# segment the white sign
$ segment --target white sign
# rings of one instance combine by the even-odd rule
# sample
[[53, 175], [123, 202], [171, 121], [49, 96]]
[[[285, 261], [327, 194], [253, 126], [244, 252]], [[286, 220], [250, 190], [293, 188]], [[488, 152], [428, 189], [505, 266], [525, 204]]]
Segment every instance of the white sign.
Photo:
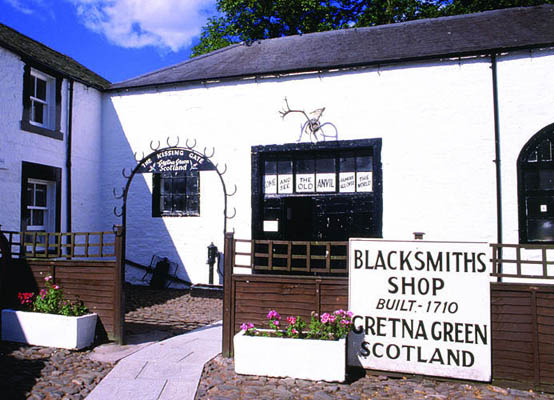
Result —
[[316, 192], [336, 192], [336, 173], [321, 173], [316, 175]]
[[293, 192], [293, 187], [292, 181], [293, 183], [293, 178], [292, 174], [287, 174], [285, 175], [278, 175], [278, 193], [284, 193], [288, 194]]
[[314, 174], [296, 174], [296, 191], [297, 193], [301, 193], [314, 192], [315, 190], [315, 178]]
[[278, 220], [264, 220], [263, 223], [263, 228], [264, 232], [278, 232]]
[[276, 194], [277, 192], [277, 175], [265, 175], [264, 178], [264, 193], [269, 194]]
[[373, 191], [372, 184], [372, 172], [370, 171], [368, 172], [357, 172], [356, 175], [357, 180], [356, 183], [357, 192], [371, 192]]
[[349, 339], [349, 364], [371, 369], [430, 375], [482, 381], [491, 381], [490, 282], [490, 251], [487, 243], [430, 242], [418, 241], [392, 241], [361, 239], [350, 239], [349, 254], [349, 308], [354, 314], [354, 328]]
[[342, 192], [355, 192], [356, 188], [355, 172], [341, 172], [339, 175], [339, 191]]

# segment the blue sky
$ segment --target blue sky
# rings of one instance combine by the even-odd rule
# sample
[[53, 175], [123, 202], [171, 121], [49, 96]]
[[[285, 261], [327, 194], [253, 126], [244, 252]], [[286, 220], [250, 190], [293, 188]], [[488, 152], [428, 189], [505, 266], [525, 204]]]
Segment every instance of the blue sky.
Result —
[[189, 58], [191, 48], [198, 40], [201, 29], [208, 17], [216, 14], [215, 0], [0, 0], [0, 22], [56, 50], [69, 56], [110, 81], [117, 82], [170, 65], [178, 63]]

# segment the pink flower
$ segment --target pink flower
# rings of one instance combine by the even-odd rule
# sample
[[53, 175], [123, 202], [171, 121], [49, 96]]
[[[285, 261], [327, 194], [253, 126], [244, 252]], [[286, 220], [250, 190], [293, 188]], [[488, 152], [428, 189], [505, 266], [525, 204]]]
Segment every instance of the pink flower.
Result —
[[293, 334], [297, 334], [299, 332], [297, 330], [293, 328], [291, 331]]
[[253, 329], [254, 328], [254, 324], [249, 322], [247, 325], [248, 329]]
[[58, 290], [59, 288], [59, 286], [55, 284], [51, 287], [55, 290]]
[[245, 323], [242, 323], [241, 326], [241, 330], [246, 331], [247, 331], [248, 327], [249, 326]]
[[290, 316], [286, 318], [288, 319], [287, 320], [290, 325], [291, 323], [291, 325], [296, 323], [296, 317]]
[[329, 321], [330, 323], [334, 323], [336, 319], [337, 318], [333, 315], [330, 315], [329, 317]]
[[279, 320], [274, 320], [273, 323], [275, 326], [279, 326]]
[[326, 323], [329, 321], [330, 315], [329, 313], [325, 313], [321, 315], [321, 322], [325, 324]]
[[281, 318], [279, 314], [275, 310], [271, 310], [267, 315], [267, 318], [270, 319], [275, 319], [279, 320]]
[[346, 313], [347, 317], [352, 318], [353, 316], [353, 312], [349, 311]]
[[49, 275], [50, 276], [47, 276], [43, 279], [48, 282], [49, 281], [53, 278], [53, 277]]
[[333, 313], [338, 316], [340, 315], [344, 315], [345, 311], [341, 309], [337, 310]]
[[348, 320], [344, 320], [344, 319], [339, 322], [343, 325], [349, 325], [351, 322]]

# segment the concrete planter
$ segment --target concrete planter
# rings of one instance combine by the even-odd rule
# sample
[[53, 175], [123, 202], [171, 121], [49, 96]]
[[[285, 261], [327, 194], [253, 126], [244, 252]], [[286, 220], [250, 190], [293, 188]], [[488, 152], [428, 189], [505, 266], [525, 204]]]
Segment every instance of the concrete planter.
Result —
[[246, 336], [242, 330], [234, 336], [234, 350], [235, 372], [240, 374], [269, 376], [274, 377], [289, 377], [302, 379], [332, 381], [341, 382], [345, 381], [346, 355], [346, 338], [335, 341], [264, 337], [258, 337]]
[[2, 340], [18, 342], [34, 345], [72, 349], [80, 349], [91, 345], [94, 340], [97, 317], [97, 314], [90, 314], [78, 317], [10, 310], [11, 309], [2, 310]]

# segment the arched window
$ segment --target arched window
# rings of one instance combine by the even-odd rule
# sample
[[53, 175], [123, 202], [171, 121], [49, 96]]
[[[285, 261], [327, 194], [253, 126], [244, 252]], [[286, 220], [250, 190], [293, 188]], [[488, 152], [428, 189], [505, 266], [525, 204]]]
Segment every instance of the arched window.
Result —
[[529, 140], [522, 150], [517, 160], [518, 174], [519, 229], [520, 243], [535, 243], [539, 244], [554, 243], [554, 124], [551, 124], [540, 131]]

